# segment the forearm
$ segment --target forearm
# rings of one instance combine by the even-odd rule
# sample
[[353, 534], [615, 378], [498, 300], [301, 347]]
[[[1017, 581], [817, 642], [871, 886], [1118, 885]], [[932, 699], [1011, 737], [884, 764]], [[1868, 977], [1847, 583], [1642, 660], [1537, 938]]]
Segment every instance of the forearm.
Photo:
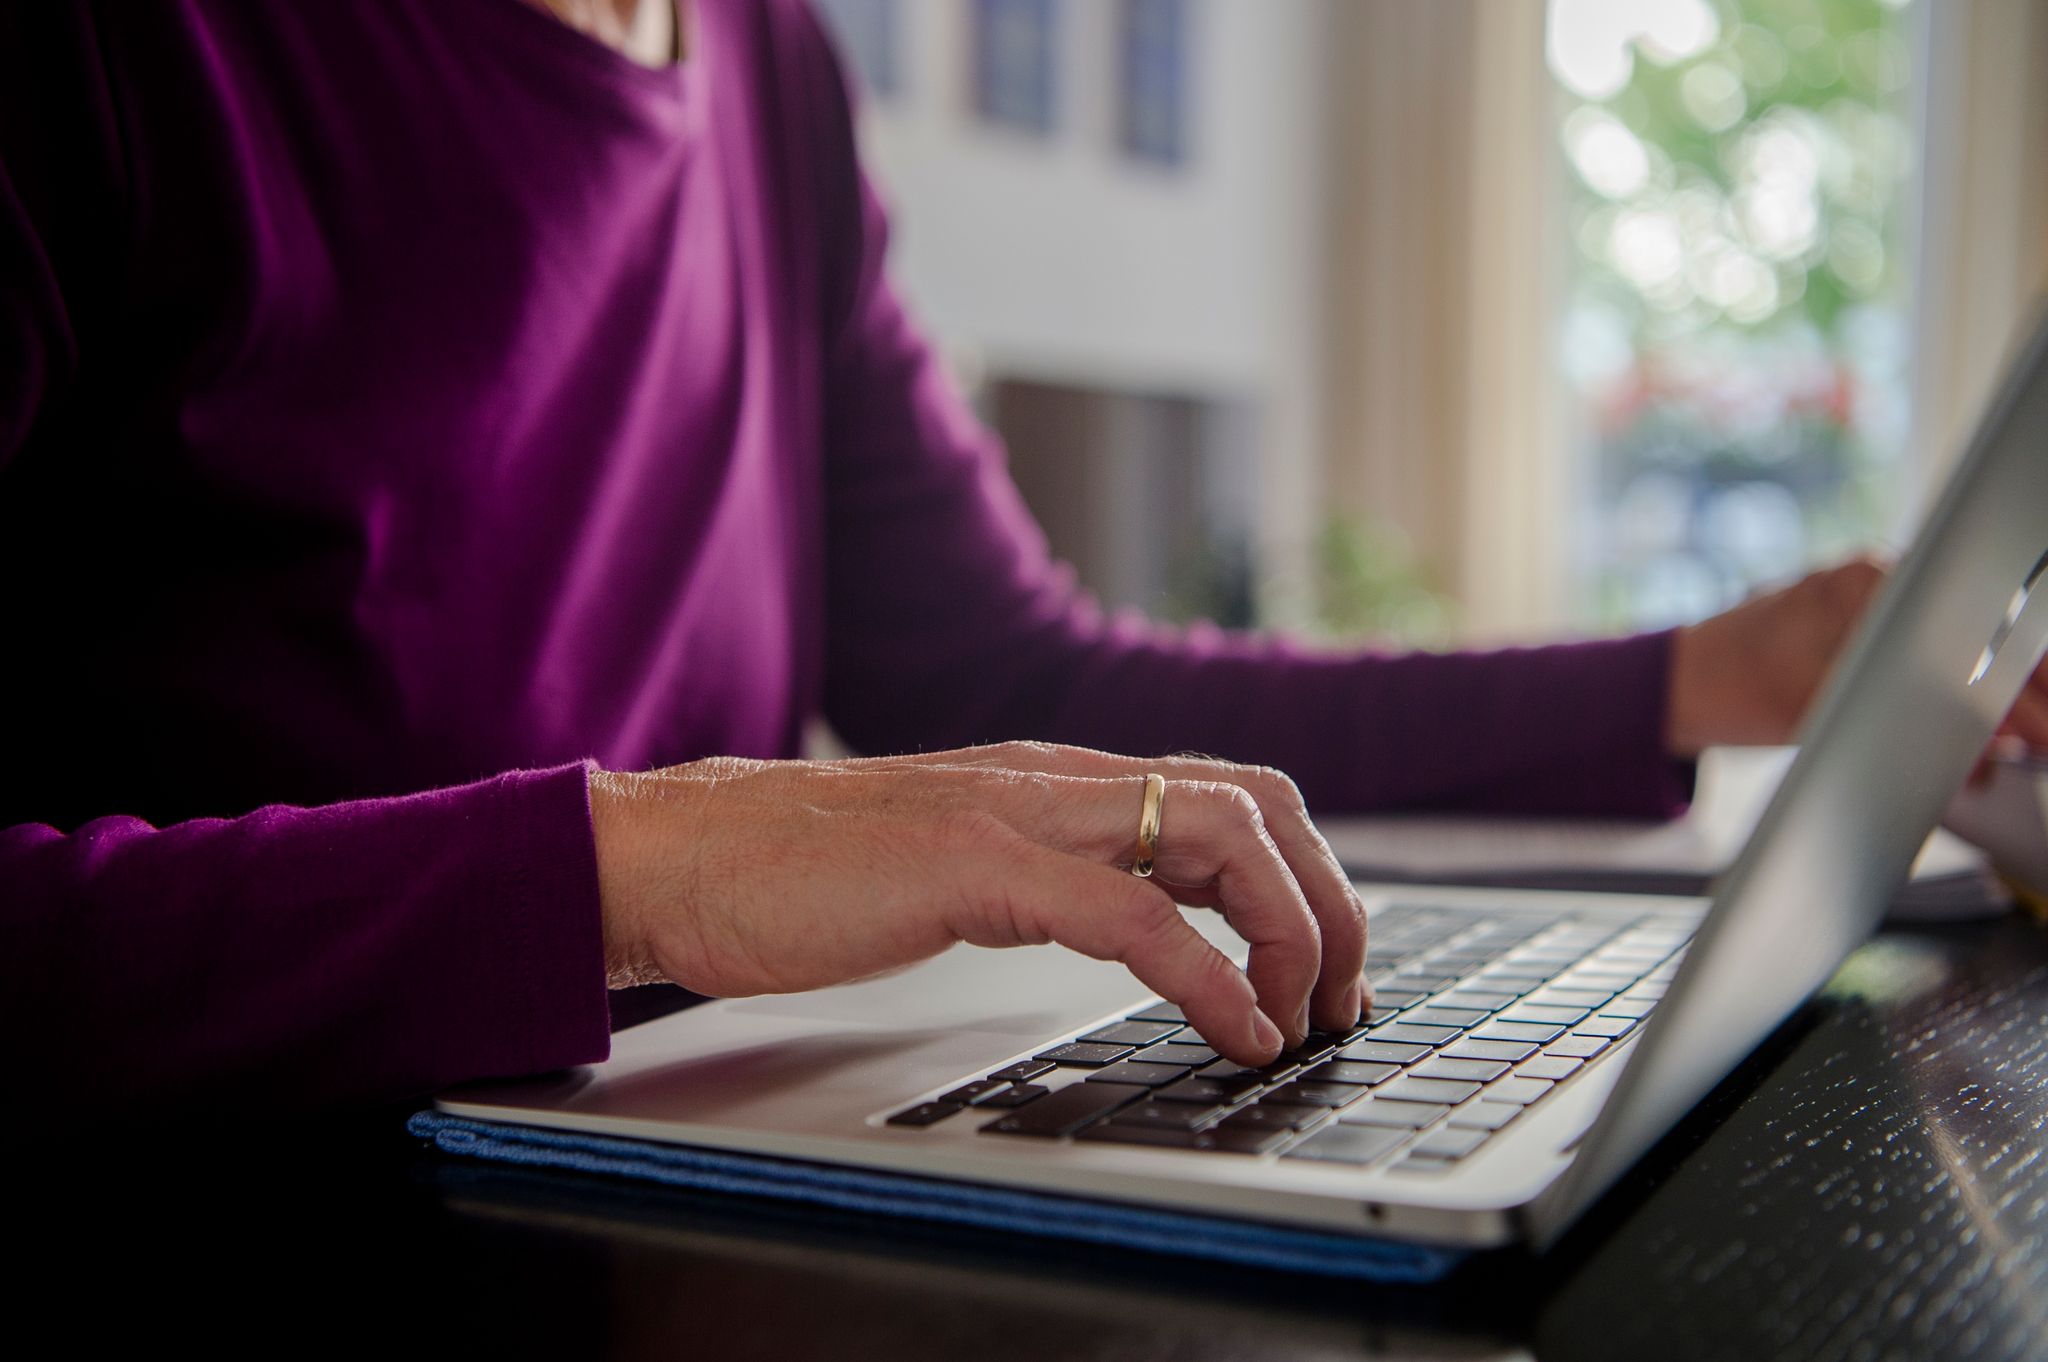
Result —
[[1662, 730], [1669, 638], [1649, 637], [1490, 652], [1311, 655], [1279, 643], [1229, 639], [1105, 650], [1079, 664], [1045, 723], [1049, 739], [1139, 752], [1197, 750], [1284, 769], [1299, 783], [1312, 810], [1324, 814], [1427, 808], [1584, 815], [1670, 817], [1691, 797], [1691, 768], [1667, 757]]
[[1185, 632], [1100, 622], [1080, 608], [983, 655], [932, 652], [922, 675], [847, 697], [862, 713], [854, 732], [870, 746], [904, 740], [931, 745], [1028, 737], [1139, 754], [1196, 751], [1282, 768], [1297, 781], [1314, 811], [1327, 814], [1398, 808], [1477, 809], [1540, 813], [1669, 816], [1691, 797], [1691, 768], [1667, 755], [1665, 728], [1671, 637], [1663, 635], [1482, 653], [1313, 653], [1280, 641], [1207, 629]]
[[583, 767], [515, 774], [429, 794], [305, 809], [273, 806], [234, 820], [201, 820], [157, 829], [130, 818], [103, 818], [67, 835], [37, 824], [0, 831], [0, 951], [10, 977], [0, 1007], [16, 1074], [79, 1118], [104, 1108], [177, 1107], [217, 1094], [298, 1107], [419, 1095], [458, 1080], [541, 1071], [603, 1057], [608, 1033], [596, 884]]

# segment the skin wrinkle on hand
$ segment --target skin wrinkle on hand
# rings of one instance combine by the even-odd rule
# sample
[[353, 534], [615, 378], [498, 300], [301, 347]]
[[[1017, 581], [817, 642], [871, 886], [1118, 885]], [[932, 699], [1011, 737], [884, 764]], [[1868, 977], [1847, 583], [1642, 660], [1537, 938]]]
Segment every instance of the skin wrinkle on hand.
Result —
[[[1365, 923], [1354, 891], [1309, 821], [1292, 784], [1270, 770], [1172, 758], [1147, 762], [1037, 743], [895, 758], [775, 762], [706, 761], [632, 777], [596, 771], [589, 782], [607, 937], [608, 978], [630, 984], [662, 976], [712, 997], [804, 989], [851, 981], [929, 958], [957, 940], [1000, 946], [1050, 940], [1129, 966], [1145, 983], [1188, 1009], [1191, 1023], [1225, 1055], [1261, 1063], [1314, 1027], [1354, 1023], [1361, 994]], [[1135, 830], [1132, 779], [1162, 766], [1177, 836], [1161, 845], [1161, 867], [1201, 886], [1253, 945], [1249, 978], [1190, 927], [1163, 888], [1120, 870]], [[844, 913], [848, 883], [891, 886], [858, 921]], [[718, 874], [719, 858], [749, 866], [749, 874]]]

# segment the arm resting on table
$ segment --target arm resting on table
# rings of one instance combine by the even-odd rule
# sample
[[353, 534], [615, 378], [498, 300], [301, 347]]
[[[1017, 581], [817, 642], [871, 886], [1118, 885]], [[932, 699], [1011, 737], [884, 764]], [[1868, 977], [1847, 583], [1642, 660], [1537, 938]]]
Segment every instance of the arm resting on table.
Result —
[[535, 1073], [604, 1057], [609, 1028], [585, 767], [572, 764], [419, 795], [310, 808], [268, 807], [233, 820], [197, 820], [157, 829], [132, 818], [101, 818], [68, 835], [36, 823], [0, 830], [0, 1034], [7, 1035], [17, 1089], [74, 1118], [113, 1112], [135, 1114], [220, 1096], [287, 1107], [406, 1098], [467, 1078]]

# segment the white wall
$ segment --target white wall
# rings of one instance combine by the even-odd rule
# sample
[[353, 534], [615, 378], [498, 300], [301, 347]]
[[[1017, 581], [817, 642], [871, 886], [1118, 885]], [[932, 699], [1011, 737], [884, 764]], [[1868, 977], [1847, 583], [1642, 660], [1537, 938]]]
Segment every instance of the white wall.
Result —
[[1261, 406], [1260, 550], [1269, 570], [1293, 571], [1319, 517], [1324, 199], [1319, 168], [1325, 142], [1322, 44], [1330, 0], [1198, 0], [1191, 6], [1194, 122], [1187, 165], [1171, 170], [1135, 162], [1119, 149], [1115, 133], [1113, 5], [1071, 0], [1062, 7], [1057, 130], [1045, 140], [990, 126], [973, 115], [969, 8], [958, 0], [906, 0], [905, 89], [892, 99], [868, 98], [863, 133], [868, 163], [893, 207], [896, 275], [931, 331], [966, 368], [1057, 383], [1254, 398]]

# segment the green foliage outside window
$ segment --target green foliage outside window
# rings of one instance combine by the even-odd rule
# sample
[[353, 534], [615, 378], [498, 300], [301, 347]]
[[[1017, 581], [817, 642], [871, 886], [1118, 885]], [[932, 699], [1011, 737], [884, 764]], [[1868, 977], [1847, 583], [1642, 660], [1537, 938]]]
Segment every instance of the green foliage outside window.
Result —
[[1560, 136], [1570, 169], [1568, 209], [1573, 256], [1561, 350], [1566, 375], [1582, 399], [1594, 450], [1586, 483], [1581, 569], [1602, 624], [1657, 624], [1711, 612], [1757, 585], [1880, 538], [1889, 527], [1906, 424], [1907, 352], [1900, 206], [1912, 159], [1905, 100], [1912, 73], [1909, 12], [1886, 0], [1551, 0], [1549, 55], [1562, 92]]

